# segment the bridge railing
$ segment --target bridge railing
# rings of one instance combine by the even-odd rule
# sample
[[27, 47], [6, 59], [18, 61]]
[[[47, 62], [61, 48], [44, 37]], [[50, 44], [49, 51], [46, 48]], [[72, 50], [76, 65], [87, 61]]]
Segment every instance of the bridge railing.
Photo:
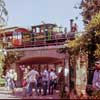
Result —
[[22, 48], [35, 47], [46, 46], [59, 45], [63, 45], [66, 39], [67, 40], [66, 36], [65, 35], [65, 34], [60, 35], [62, 34], [58, 35], [60, 34], [55, 34], [57, 35], [46, 36], [43, 38], [38, 38], [37, 40], [35, 37], [33, 41], [30, 41], [26, 42], [21, 44], [23, 45], [16, 45], [16, 46], [11, 44], [10, 42], [10, 46], [8, 46], [8, 42], [5, 47], [7, 49], [18, 48]]

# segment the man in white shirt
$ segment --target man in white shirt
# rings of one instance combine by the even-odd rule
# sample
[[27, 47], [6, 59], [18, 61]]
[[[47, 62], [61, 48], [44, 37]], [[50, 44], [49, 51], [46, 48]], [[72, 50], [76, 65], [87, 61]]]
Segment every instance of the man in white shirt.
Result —
[[36, 70], [32, 69], [33, 70], [29, 71], [28, 75], [27, 73], [28, 81], [29, 85], [28, 90], [29, 95], [31, 96], [32, 94], [33, 84], [35, 87], [35, 91], [37, 96], [37, 78], [39, 75], [39, 74]]
[[47, 68], [46, 67], [42, 74], [43, 87], [43, 95], [47, 95], [47, 91], [49, 78], [49, 73]]
[[54, 84], [55, 79], [57, 79], [57, 76], [53, 70], [54, 69], [51, 69], [49, 77], [50, 81], [49, 79], [49, 94], [52, 94], [53, 96]]

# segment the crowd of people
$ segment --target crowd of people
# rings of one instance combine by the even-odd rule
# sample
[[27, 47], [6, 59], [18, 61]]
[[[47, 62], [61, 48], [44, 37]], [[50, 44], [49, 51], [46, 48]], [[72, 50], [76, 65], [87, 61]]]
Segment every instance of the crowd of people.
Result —
[[[60, 87], [62, 85], [60, 84], [63, 84], [62, 80], [66, 80], [61, 78], [64, 78], [63, 73], [65, 72], [62, 72], [63, 70], [58, 74], [56, 74], [55, 70], [51, 68], [51, 69], [48, 70], [48, 67], [46, 67], [42, 70], [38, 71], [40, 70], [37, 70], [37, 68], [33, 66], [34, 67], [26, 68], [25, 69], [23, 73], [22, 79], [23, 95], [24, 96], [31, 96], [34, 94], [32, 93], [36, 93], [33, 95], [38, 95], [36, 96], [43, 95], [52, 95], [54, 94], [54, 90], [57, 89], [57, 87], [58, 83]], [[13, 95], [14, 94], [16, 90], [17, 84], [16, 84], [18, 80], [17, 79], [17, 71], [16, 73], [15, 69], [10, 69], [6, 71], [6, 75], [2, 77], [6, 78], [5, 79], [5, 83], [6, 89], [11, 90], [12, 90]], [[96, 89], [96, 91], [100, 90], [100, 61], [96, 61], [95, 64], [95, 69], [92, 82], [92, 88], [94, 92]], [[33, 88], [36, 91], [34, 92], [33, 92]], [[59, 86], [60, 91], [61, 90], [60, 88]]]
[[[22, 83], [23, 91], [23, 96], [28, 96], [26, 95], [31, 96], [32, 96], [33, 92], [33, 88], [35, 91], [35, 95], [39, 96], [40, 95], [46, 95], [48, 94], [53, 95], [54, 93], [54, 89], [56, 89], [58, 81], [58, 78], [54, 70], [52, 69], [48, 70], [47, 66], [46, 69], [45, 67], [43, 71], [39, 71], [35, 69], [37, 68], [33, 67], [29, 68], [31, 69], [25, 68], [25, 69], [23, 73]], [[15, 69], [10, 69], [8, 70], [7, 70], [5, 75], [3, 76], [5, 79], [5, 86], [7, 90], [11, 90], [13, 94], [15, 94], [17, 86], [17, 80], [18, 82], [17, 77], [17, 71], [16, 73]]]
[[29, 69], [31, 70], [25, 71], [24, 70], [24, 75], [22, 83], [23, 87], [23, 94], [24, 92], [23, 96], [29, 95], [27, 96], [32, 96], [33, 92], [33, 87], [35, 90], [35, 95], [39, 96], [40, 95], [50, 95], [48, 94], [53, 95], [54, 93], [54, 89], [56, 88], [57, 82], [58, 77], [57, 76], [54, 70], [52, 69], [48, 71], [48, 68], [45, 68], [43, 71], [39, 72], [34, 68]]

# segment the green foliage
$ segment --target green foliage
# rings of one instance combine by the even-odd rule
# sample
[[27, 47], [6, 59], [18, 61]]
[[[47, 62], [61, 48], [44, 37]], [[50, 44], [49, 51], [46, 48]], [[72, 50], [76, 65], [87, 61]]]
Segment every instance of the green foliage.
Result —
[[6, 53], [8, 54], [5, 56], [5, 63], [4, 61], [5, 65], [4, 68], [5, 70], [10, 67], [10, 65], [18, 60], [23, 56], [24, 56], [24, 52], [22, 51], [11, 51]]
[[0, 77], [0, 86], [1, 86], [5, 84], [5, 79]]
[[[81, 4], [80, 6], [83, 11], [82, 10], [82, 14], [84, 21], [84, 22], [88, 22], [84, 24], [87, 26], [85, 27], [86, 31], [86, 33], [79, 37], [75, 37], [77, 38], [75, 40], [71, 40], [66, 43], [65, 44], [64, 46], [66, 47], [70, 54], [74, 54], [77, 55], [80, 51], [86, 54], [89, 53], [90, 53], [91, 50], [95, 52], [95, 54], [92, 54], [96, 56], [96, 57], [100, 57], [100, 50], [98, 45], [100, 45], [100, 36], [99, 38], [100, 34], [100, 12], [99, 14], [100, 10], [100, 0], [82, 0]], [[62, 52], [65, 52], [63, 51], [67, 49], [62, 49]], [[94, 48], [93, 50], [93, 45], [94, 46], [97, 46], [95, 47]], [[98, 41], [97, 39], [98, 37]]]
[[[0, 77], [2, 75], [3, 69], [5, 58], [3, 51], [3, 48], [1, 46], [0, 51]], [[0, 45], [1, 45], [1, 44], [0, 43]]]
[[[7, 19], [8, 12], [5, 6], [5, 4], [4, 0], [0, 0], [0, 33], [3, 33], [2, 28], [2, 26], [5, 26], [7, 22], [7, 21], [8, 17]], [[3, 50], [3, 43], [4, 42], [0, 41], [0, 51], [1, 49], [0, 54], [0, 77], [2, 75], [3, 69], [5, 58], [4, 54], [2, 50]]]
[[[86, 27], [87, 32], [91, 34], [91, 36], [93, 32], [94, 34], [95, 32], [95, 46], [96, 44], [95, 54], [94, 55], [98, 58], [100, 58], [100, 13], [96, 13], [96, 15], [94, 15], [89, 23]], [[90, 32], [92, 31], [92, 33]]]
[[85, 53], [86, 54], [87, 54], [88, 46], [90, 39], [89, 41], [90, 36], [86, 34], [83, 35], [78, 37], [77, 37], [73, 40], [69, 40], [68, 42], [64, 44], [64, 47], [67, 48], [68, 52], [71, 54], [76, 55], [80, 53], [81, 52]]
[[82, 0], [81, 4], [80, 5], [80, 9], [81, 7], [82, 11], [81, 15], [83, 16], [83, 20], [85, 24], [88, 24], [89, 22], [92, 18], [92, 16], [93, 16], [100, 11], [100, 0]]
[[95, 31], [96, 35], [98, 35], [99, 34], [100, 36], [100, 13], [96, 13], [96, 15], [92, 17], [91, 21], [89, 23], [86, 27], [87, 32], [94, 31]]
[[100, 44], [96, 44], [97, 48], [95, 51], [95, 56], [98, 58], [100, 58]]

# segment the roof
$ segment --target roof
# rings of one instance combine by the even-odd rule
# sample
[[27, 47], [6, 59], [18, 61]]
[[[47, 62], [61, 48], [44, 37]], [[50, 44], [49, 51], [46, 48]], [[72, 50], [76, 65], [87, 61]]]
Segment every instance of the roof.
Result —
[[25, 28], [18, 28], [14, 30], [17, 32], [29, 32], [29, 30]]
[[12, 34], [14, 31], [19, 32], [29, 32], [29, 30], [25, 28], [13, 27], [9, 27], [11, 28], [5, 28], [0, 30], [1, 35], [3, 35], [4, 32], [6, 36], [8, 36], [12, 35]]
[[32, 28], [38, 27], [38, 28], [46, 26], [48, 27], [49, 26], [53, 26], [54, 27], [58, 25], [54, 24], [46, 23], [48, 24], [43, 24], [32, 26]]

